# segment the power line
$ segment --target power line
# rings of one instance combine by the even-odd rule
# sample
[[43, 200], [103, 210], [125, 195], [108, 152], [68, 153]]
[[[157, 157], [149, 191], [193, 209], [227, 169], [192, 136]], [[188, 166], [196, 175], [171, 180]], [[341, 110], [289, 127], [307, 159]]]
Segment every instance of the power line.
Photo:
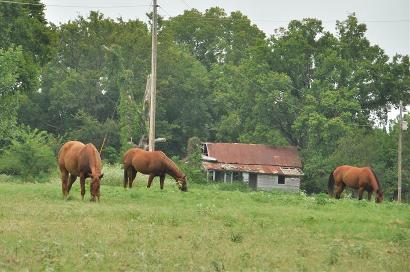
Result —
[[181, 1], [188, 9], [192, 9], [185, 0], [181, 0]]
[[173, 16], [169, 14], [171, 13], [169, 13], [163, 8], [161, 8], [163, 7], [159, 5], [157, 6], [169, 16], [167, 17], [171, 17]]
[[[173, 18], [180, 16], [184, 18], [191, 19], [195, 19], [209, 21], [222, 21], [224, 20], [228, 21], [232, 21], [236, 19], [235, 18], [229, 17], [218, 17], [210, 18], [212, 17], [194, 16], [185, 16], [182, 14], [177, 15], [173, 16], [162, 7], [160, 6], [161, 9], [170, 17], [175, 17]], [[313, 18], [293, 19], [274, 20], [264, 19], [251, 19], [245, 15], [250, 21], [257, 22], [261, 22], [284, 23], [288, 23], [292, 21], [299, 20], [299, 21], [305, 19], [316, 19], [320, 21], [322, 23], [335, 23], [339, 21], [344, 21], [342, 20], [337, 19], [327, 20], [322, 20], [312, 17]], [[408, 19], [396, 19], [398, 20], [391, 19], [381, 20], [383, 19], [377, 20], [373, 20], [369, 19], [371, 20], [359, 20], [359, 23], [406, 23], [410, 22], [410, 20]], [[188, 8], [192, 9], [191, 7], [187, 5]], [[182, 1], [185, 3], [185, 1], [181, 0]]]
[[123, 5], [103, 6], [96, 6], [76, 5], [64, 5], [52, 4], [34, 3], [22, 2], [14, 1], [0, 0], [0, 3], [11, 4], [27, 5], [36, 6], [58, 7], [67, 8], [99, 8], [103, 9], [120, 8], [125, 8], [142, 7], [153, 6], [151, 5], [144, 4], [136, 5]]
[[[11, 4], [25, 5], [40, 6], [52, 7], [71, 8], [92, 8], [107, 9], [124, 8], [147, 7], [153, 6], [148, 4], [130, 5], [123, 5], [101, 6], [75, 5], [66, 5], [52, 4], [36, 3], [20, 2], [16, 1], [0, 0], [0, 3]], [[376, 19], [374, 20], [370, 19], [368, 20], [359, 20], [359, 22], [364, 23], [409, 23], [410, 21], [409, 19], [379, 19], [381, 20]], [[250, 20], [256, 22], [286, 23], [288, 23], [294, 20], [303, 20], [301, 19], [283, 19], [279, 20], [263, 19], [253, 19], [247, 18]], [[209, 21], [233, 20], [233, 18], [226, 17], [218, 18], [211, 18], [188, 16], [184, 16], [184, 18], [193, 19], [199, 19]], [[323, 23], [335, 23], [342, 20], [335, 19], [329, 20], [322, 20], [318, 19]], [[173, 16], [164, 9], [160, 7], [169, 17], [174, 17], [182, 15]], [[184, 0], [180, 0], [190, 9], [192, 9]]]
[[[245, 15], [244, 16], [251, 21], [256, 22], [261, 22], [284, 23], [288, 23], [292, 21], [299, 20], [299, 21], [304, 19], [316, 19], [320, 21], [322, 23], [335, 23], [339, 21], [344, 21], [342, 20], [337, 19], [327, 20], [321, 20], [313, 17], [311, 18], [310, 17], [301, 19], [283, 19], [279, 20], [259, 19], [251, 19]], [[161, 9], [170, 17], [175, 17], [173, 18], [180, 16], [184, 18], [191, 19], [195, 19], [209, 21], [221, 21], [225, 20], [227, 21], [231, 21], [235, 20], [235, 18], [229, 17], [218, 17], [210, 18], [212, 17], [194, 16], [186, 16], [182, 14], [177, 15], [173, 16], [162, 7], [160, 6]], [[410, 22], [410, 20], [408, 19], [386, 19], [374, 20], [368, 19], [370, 20], [359, 20], [359, 23], [406, 23]], [[191, 9], [192, 8], [187, 5], [187, 7]]]

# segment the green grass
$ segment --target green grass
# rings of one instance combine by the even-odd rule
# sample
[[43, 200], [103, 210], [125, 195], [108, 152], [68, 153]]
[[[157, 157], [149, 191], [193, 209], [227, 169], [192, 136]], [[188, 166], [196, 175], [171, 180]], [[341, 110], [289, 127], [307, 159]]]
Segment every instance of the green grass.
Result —
[[89, 203], [88, 182], [86, 200], [81, 201], [78, 180], [74, 185], [68, 201], [62, 201], [60, 184], [56, 178], [50, 183], [37, 184], [29, 183], [15, 183], [9, 178], [0, 177], [0, 225], [0, 271], [169, 271], [405, 271], [409, 271], [410, 241], [410, 209], [408, 205], [385, 202], [380, 205], [370, 202], [344, 199], [337, 201], [322, 195], [311, 197], [301, 194], [243, 192], [239, 189], [231, 190], [225, 185], [190, 185], [187, 193], [179, 192], [173, 182], [167, 180], [164, 191], [159, 190], [159, 183], [156, 179], [151, 189], [146, 189], [146, 177], [140, 177], [135, 187], [128, 191], [114, 184], [121, 184], [121, 174], [114, 175], [113, 171], [106, 171], [108, 179], [104, 178], [105, 185], [101, 187], [101, 203]]

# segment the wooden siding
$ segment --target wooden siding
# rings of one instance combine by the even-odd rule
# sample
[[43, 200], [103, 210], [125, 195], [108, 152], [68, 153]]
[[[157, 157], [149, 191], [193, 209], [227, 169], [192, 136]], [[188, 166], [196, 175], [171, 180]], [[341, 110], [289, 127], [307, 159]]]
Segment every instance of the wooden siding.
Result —
[[294, 177], [285, 177], [285, 184], [278, 184], [278, 175], [258, 174], [257, 181], [257, 189], [262, 190], [268, 191], [272, 191], [274, 189], [282, 190], [287, 191], [299, 191], [300, 185], [300, 178]]

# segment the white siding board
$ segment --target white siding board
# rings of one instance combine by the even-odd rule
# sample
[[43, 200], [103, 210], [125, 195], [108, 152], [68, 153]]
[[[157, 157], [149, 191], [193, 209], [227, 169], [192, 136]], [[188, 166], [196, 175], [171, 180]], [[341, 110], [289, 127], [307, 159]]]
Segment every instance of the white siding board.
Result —
[[257, 177], [257, 188], [262, 190], [266, 190], [268, 191], [272, 190], [273, 186], [275, 182], [275, 177], [277, 180], [277, 176], [264, 174], [258, 174]]
[[290, 191], [299, 191], [300, 183], [300, 178], [294, 177], [285, 177], [285, 184], [278, 184], [278, 175], [258, 174], [257, 177], [257, 189], [262, 190], [268, 191], [272, 191], [273, 189], [277, 190]]

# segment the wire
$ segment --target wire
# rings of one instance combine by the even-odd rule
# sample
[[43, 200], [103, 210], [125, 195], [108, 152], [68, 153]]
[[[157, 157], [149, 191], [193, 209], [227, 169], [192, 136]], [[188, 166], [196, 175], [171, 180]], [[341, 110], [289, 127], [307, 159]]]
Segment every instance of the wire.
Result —
[[[125, 8], [146, 7], [153, 6], [149, 4], [129, 5], [124, 5], [102, 6], [96, 6], [74, 5], [64, 5], [52, 4], [36, 3], [20, 2], [16, 1], [0, 0], [0, 3], [17, 4], [21, 5], [44, 6], [51, 7], [74, 8], [98, 8], [102, 9]], [[395, 20], [391, 19], [384, 20], [359, 20], [359, 22], [364, 23], [406, 23], [410, 22], [410, 19], [399, 19]], [[266, 19], [250, 19], [251, 21], [258, 22], [284, 23], [288, 23], [295, 19], [272, 20]], [[197, 17], [189, 16], [184, 16], [184, 18], [193, 19], [199, 19], [208, 21], [211, 20], [217, 21], [224, 20], [233, 20], [230, 17], [214, 18]], [[334, 23], [341, 20], [319, 20], [323, 23]], [[162, 8], [160, 7], [169, 17], [177, 17], [172, 15]], [[181, 0], [187, 7], [191, 9], [191, 7], [187, 4], [185, 0]]]
[[14, 1], [0, 0], [0, 3], [13, 4], [25, 5], [38, 6], [58, 7], [71, 8], [99, 8], [104, 9], [104, 8], [108, 9], [113, 8], [127, 8], [138, 7], [142, 7], [153, 6], [151, 5], [142, 5], [144, 4], [136, 5], [125, 5], [105, 6], [92, 6], [72, 5], [64, 5], [52, 4], [34, 3], [20, 2]]
[[192, 9], [185, 0], [181, 0], [181, 1], [188, 9]]
[[159, 5], [157, 6], [169, 16], [167, 17], [173, 17], [173, 16], [169, 14], [171, 13], [169, 13], [163, 8], [161, 8], [163, 7]]

